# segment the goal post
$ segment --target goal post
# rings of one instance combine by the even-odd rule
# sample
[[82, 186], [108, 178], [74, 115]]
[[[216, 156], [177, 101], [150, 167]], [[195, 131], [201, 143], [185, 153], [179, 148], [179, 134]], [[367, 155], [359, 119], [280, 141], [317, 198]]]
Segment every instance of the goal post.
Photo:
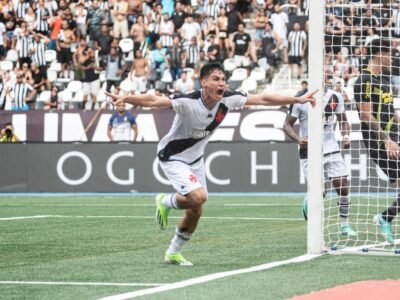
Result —
[[324, 243], [323, 238], [323, 203], [322, 199], [323, 189], [323, 171], [322, 167], [323, 153], [322, 147], [323, 129], [323, 116], [322, 101], [324, 89], [323, 82], [324, 42], [324, 28], [325, 24], [324, 15], [324, 1], [318, 0], [310, 0], [309, 21], [309, 60], [308, 67], [310, 92], [318, 88], [319, 92], [316, 94], [317, 102], [314, 109], [309, 110], [308, 129], [308, 178], [307, 183], [308, 213], [307, 236], [307, 252], [310, 254], [319, 254], [322, 252]]
[[[392, 140], [396, 139], [392, 123], [398, 120], [395, 116], [400, 108], [400, 23], [394, 20], [400, 20], [400, 4], [393, 6], [394, 2], [382, 0], [378, 3], [369, 4], [365, 1], [361, 1], [356, 4], [326, 0], [309, 0], [309, 81], [310, 91], [318, 90], [316, 107], [308, 111], [308, 163], [307, 194], [308, 202], [307, 253], [312, 254], [319, 254], [326, 251], [333, 254], [351, 253], [356, 254], [391, 255], [400, 256], [400, 215], [392, 218], [399, 210], [399, 189], [378, 165], [386, 169], [386, 173], [393, 174], [392, 178], [398, 178], [400, 163], [388, 163], [384, 150], [378, 150], [383, 144], [382, 136], [378, 137], [367, 123], [362, 124], [359, 103], [372, 103], [374, 117], [379, 126]], [[327, 148], [332, 149], [332, 141], [339, 141], [340, 151], [328, 152]], [[348, 149], [343, 149], [343, 137], [348, 135], [351, 141]], [[351, 125], [349, 134], [342, 132], [343, 126]], [[340, 101], [346, 110], [335, 110]], [[370, 158], [371, 153], [367, 146], [375, 153], [374, 159]], [[344, 158], [332, 158], [332, 152]], [[375, 59], [371, 52], [378, 53], [379, 59]], [[325, 174], [331, 167], [333, 176]], [[390, 222], [390, 234], [387, 234], [387, 226]], [[343, 168], [336, 166], [339, 159]], [[390, 46], [383, 41], [392, 41]], [[329, 139], [333, 134], [337, 138]], [[336, 98], [332, 100], [332, 92]], [[349, 227], [354, 231], [346, 231]], [[341, 178], [346, 178], [344, 184]], [[390, 59], [386, 59], [389, 52]]]

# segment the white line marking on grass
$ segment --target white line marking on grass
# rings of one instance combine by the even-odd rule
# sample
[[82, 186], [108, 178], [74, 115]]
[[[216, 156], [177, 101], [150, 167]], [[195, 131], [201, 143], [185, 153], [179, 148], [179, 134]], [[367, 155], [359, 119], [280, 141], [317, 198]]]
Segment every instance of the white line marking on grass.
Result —
[[90, 207], [94, 206], [105, 207], [154, 207], [157, 205], [153, 204], [59, 204], [47, 203], [49, 204], [43, 203], [15, 203], [11, 204], [7, 204], [7, 206], [25, 206], [23, 207], [32, 206], [45, 206], [66, 207]]
[[[66, 215], [37, 215], [35, 216], [22, 216], [16, 217], [0, 218], [0, 221], [24, 220], [27, 219], [51, 218], [111, 218], [118, 218], [139, 219], [156, 219], [152, 216], [111, 216], [97, 215], [99, 216], [93, 215], [82, 216]], [[209, 217], [205, 216], [201, 218], [204, 219], [227, 220], [255, 220], [278, 221], [304, 221], [304, 218], [280, 218], [258, 217]], [[181, 219], [181, 217], [177, 216], [170, 216], [169, 219]]]
[[252, 267], [230, 271], [215, 273], [203, 276], [177, 282], [157, 287], [130, 292], [120, 294], [99, 299], [102, 300], [121, 300], [130, 299], [138, 297], [182, 288], [212, 281], [219, 279], [233, 276], [248, 273], [256, 272], [265, 270], [284, 265], [295, 263], [305, 262], [320, 256], [321, 255], [302, 255], [291, 259], [282, 261], [278, 261]]
[[224, 206], [252, 206], [250, 207], [255, 206], [300, 206], [303, 204], [269, 204], [255, 203], [243, 204], [245, 203], [241, 204], [224, 204]]
[[63, 282], [43, 281], [0, 281], [0, 284], [7, 285], [63, 285], [84, 286], [146, 286], [144, 287], [162, 286], [166, 284], [158, 283], [121, 283], [99, 282]]

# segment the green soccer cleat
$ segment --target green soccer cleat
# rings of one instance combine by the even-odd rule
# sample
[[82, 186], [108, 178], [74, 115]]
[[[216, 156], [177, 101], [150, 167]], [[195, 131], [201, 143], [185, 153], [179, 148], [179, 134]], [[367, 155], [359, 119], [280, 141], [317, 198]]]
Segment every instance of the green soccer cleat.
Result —
[[304, 198], [302, 209], [302, 212], [305, 220], [306, 222], [308, 218], [307, 213], [308, 215], [308, 205], [307, 198]]
[[357, 232], [353, 230], [349, 224], [344, 224], [346, 225], [341, 226], [341, 231], [342, 235], [346, 235], [350, 237], [355, 237], [357, 236]]
[[168, 264], [170, 264], [182, 266], [193, 266], [193, 264], [185, 259], [182, 255], [181, 253], [169, 254], [166, 253], [165, 256], [165, 262]]
[[162, 202], [163, 198], [164, 198], [165, 194], [158, 194], [156, 197], [156, 219], [159, 225], [161, 230], [165, 230], [167, 228], [168, 224], [168, 218], [169, 210], [171, 209], [166, 208]]
[[384, 219], [383, 218], [381, 214], [377, 214], [379, 215], [375, 215], [373, 219], [374, 222], [379, 228], [380, 233], [383, 235], [390, 244], [394, 244], [394, 240], [392, 230], [392, 224]]

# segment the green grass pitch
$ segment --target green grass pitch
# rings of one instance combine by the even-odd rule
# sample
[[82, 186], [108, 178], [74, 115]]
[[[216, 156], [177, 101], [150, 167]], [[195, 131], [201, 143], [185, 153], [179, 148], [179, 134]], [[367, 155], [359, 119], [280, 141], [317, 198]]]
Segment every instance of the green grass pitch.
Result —
[[[184, 248], [184, 256], [194, 263], [194, 267], [167, 266], [163, 262], [163, 255], [172, 237], [181, 212], [171, 212], [170, 227], [165, 231], [160, 231], [154, 219], [154, 198], [141, 196], [101, 197], [80, 196], [64, 197], [0, 197], [0, 299], [94, 299], [126, 292], [149, 288], [153, 285], [171, 283], [214, 273], [239, 269], [292, 258], [306, 253], [306, 225], [301, 214], [302, 197], [271, 197], [251, 196], [233, 197], [211, 196], [205, 206], [203, 216], [194, 237]], [[287, 265], [263, 271], [238, 275], [188, 287], [146, 296], [140, 299], [223, 299], [283, 299], [317, 290], [351, 282], [370, 279], [400, 279], [398, 265], [400, 257], [387, 257], [344, 255], [324, 255], [308, 262]], [[100, 285], [58, 285], [32, 284], [27, 282], [97, 283]], [[126, 286], [106, 285], [115, 283], [146, 284], [150, 286]], [[41, 216], [37, 218], [15, 219], [7, 218]], [[247, 204], [263, 204], [258, 206]]]

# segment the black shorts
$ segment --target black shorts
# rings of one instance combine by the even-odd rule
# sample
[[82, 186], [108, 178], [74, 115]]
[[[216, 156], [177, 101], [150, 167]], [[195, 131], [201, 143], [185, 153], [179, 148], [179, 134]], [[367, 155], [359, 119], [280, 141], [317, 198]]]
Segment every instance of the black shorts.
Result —
[[302, 59], [302, 57], [300, 56], [289, 56], [288, 59], [289, 64], [294, 64], [301, 65]]
[[66, 63], [68, 64], [72, 63], [72, 53], [70, 49], [71, 48], [62, 48], [61, 46], [61, 50], [56, 54], [58, 54], [57, 57], [58, 62], [62, 63], [62, 64]]
[[366, 144], [369, 151], [369, 155], [384, 173], [388, 176], [390, 183], [394, 183], [398, 179], [400, 178], [400, 160], [394, 160], [388, 158], [386, 149], [383, 142], [379, 147], [376, 142], [367, 142]]

